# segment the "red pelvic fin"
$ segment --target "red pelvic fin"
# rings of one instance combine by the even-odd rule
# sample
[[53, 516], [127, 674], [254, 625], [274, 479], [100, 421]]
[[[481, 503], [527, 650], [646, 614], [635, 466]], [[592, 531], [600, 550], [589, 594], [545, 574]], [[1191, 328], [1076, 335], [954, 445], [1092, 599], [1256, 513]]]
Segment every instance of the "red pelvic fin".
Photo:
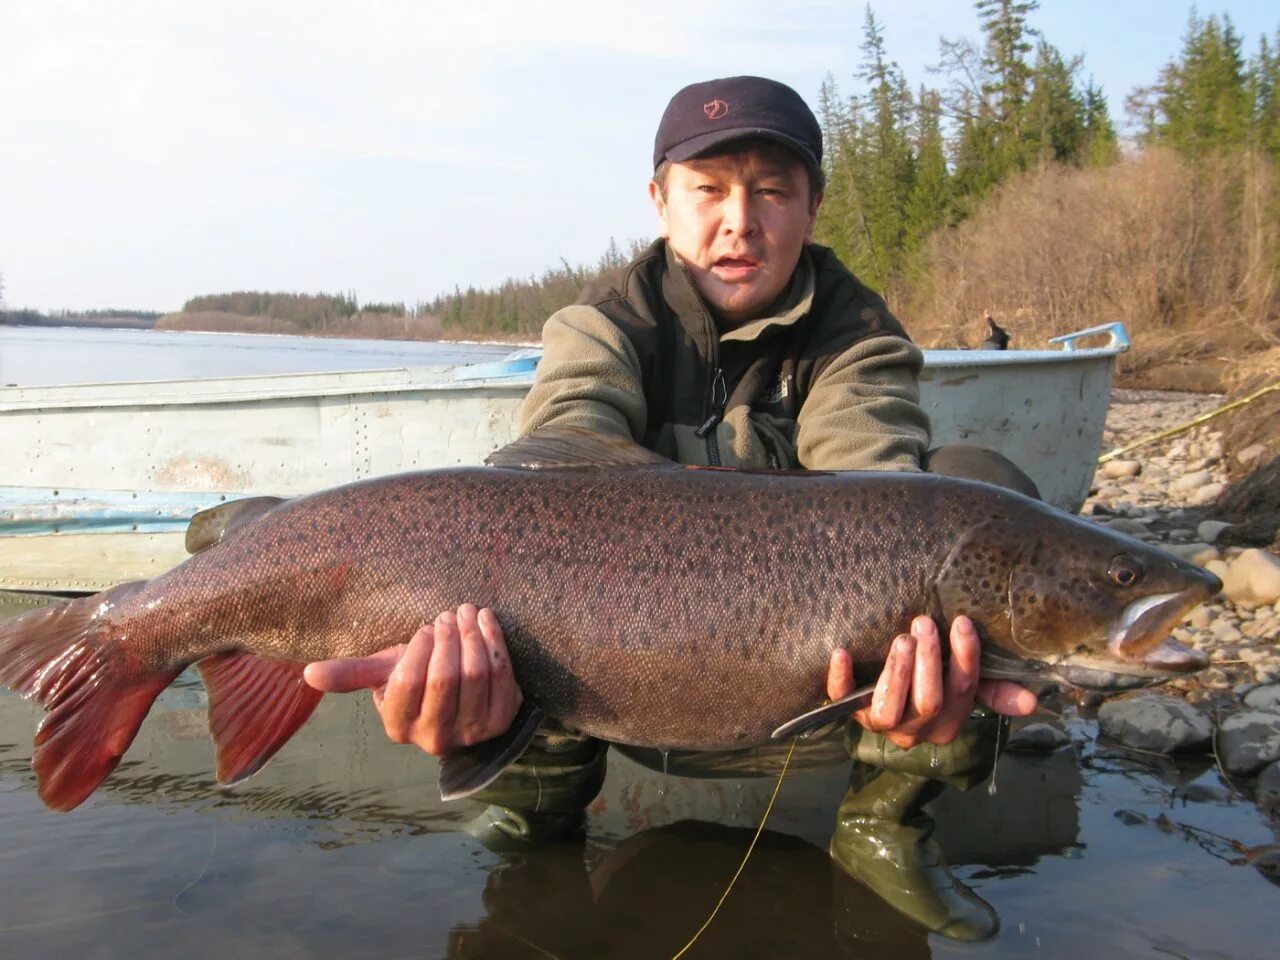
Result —
[[209, 729], [217, 748], [217, 780], [223, 784], [236, 783], [256, 773], [306, 721], [324, 695], [303, 681], [304, 663], [244, 653], [214, 655], [199, 662], [198, 668], [207, 689]]
[[32, 761], [41, 799], [54, 810], [67, 811], [84, 801], [114, 768], [134, 738], [153, 701], [181, 670], [138, 674], [129, 657], [112, 639], [110, 612], [140, 587], [141, 583], [129, 583], [91, 597], [33, 611], [0, 624], [0, 682], [43, 705], [49, 711], [38, 729]]

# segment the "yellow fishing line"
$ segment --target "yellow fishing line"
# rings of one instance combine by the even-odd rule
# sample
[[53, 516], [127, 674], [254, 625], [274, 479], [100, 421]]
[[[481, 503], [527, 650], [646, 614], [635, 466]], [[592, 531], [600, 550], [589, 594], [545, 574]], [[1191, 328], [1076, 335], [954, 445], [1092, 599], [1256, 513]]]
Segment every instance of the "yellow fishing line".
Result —
[[1243, 406], [1263, 396], [1280, 389], [1280, 383], [1276, 383], [1259, 390], [1243, 398], [1196, 417], [1180, 425], [1141, 438], [1128, 444], [1109, 451], [1098, 458], [1098, 464], [1104, 463], [1141, 446], [1182, 433], [1200, 424]]
[[684, 956], [710, 925], [727, 899], [738, 879], [742, 873], [763, 831], [779, 794], [782, 783], [790, 764], [798, 738], [794, 736], [773, 791], [756, 831], [736, 872], [708, 917], [687, 943], [670, 960], [677, 960]]

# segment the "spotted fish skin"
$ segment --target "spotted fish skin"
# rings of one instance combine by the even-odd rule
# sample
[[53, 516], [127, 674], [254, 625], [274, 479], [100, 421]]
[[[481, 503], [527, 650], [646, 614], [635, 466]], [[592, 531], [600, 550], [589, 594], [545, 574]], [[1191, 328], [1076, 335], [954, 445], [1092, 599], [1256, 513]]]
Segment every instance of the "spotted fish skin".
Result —
[[[746, 472], [690, 468], [633, 467], [533, 470], [487, 467], [409, 473], [364, 481], [286, 502], [159, 578], [68, 605], [86, 637], [74, 650], [132, 678], [169, 677], [201, 658], [242, 652], [299, 665], [313, 660], [365, 655], [407, 640], [420, 625], [465, 602], [494, 608], [502, 624], [518, 682], [526, 696], [565, 725], [611, 741], [670, 749], [721, 749], [763, 743], [777, 726], [821, 703], [830, 655], [838, 646], [850, 650], [861, 673], [874, 677], [894, 636], [920, 613], [973, 615], [985, 642], [1023, 659], [1098, 648], [1135, 591], [1106, 583], [1108, 566], [1119, 552], [1147, 564], [1145, 591], [1212, 591], [1202, 571], [1152, 548], [998, 487], [923, 474]], [[67, 712], [74, 680], [51, 679], [48, 663], [70, 663], [50, 641], [30, 642], [39, 611], [0, 625], [0, 680]], [[1014, 585], [1025, 580], [1036, 593], [1021, 596]]]

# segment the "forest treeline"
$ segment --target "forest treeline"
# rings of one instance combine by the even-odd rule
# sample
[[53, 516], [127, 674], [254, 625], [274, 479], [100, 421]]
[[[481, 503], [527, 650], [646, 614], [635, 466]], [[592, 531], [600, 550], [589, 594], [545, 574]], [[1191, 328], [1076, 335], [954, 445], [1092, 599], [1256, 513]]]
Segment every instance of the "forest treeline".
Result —
[[[817, 96], [816, 111], [824, 129], [828, 185], [816, 232], [866, 283], [882, 291], [916, 338], [935, 345], [977, 341], [979, 318], [989, 312], [1014, 333], [1016, 346], [1034, 346], [1047, 334], [1119, 318], [1135, 332], [1160, 331], [1166, 340], [1204, 344], [1204, 330], [1225, 328], [1255, 344], [1280, 345], [1280, 196], [1280, 29], [1247, 45], [1228, 16], [1189, 14], [1180, 49], [1148, 85], [1130, 93], [1126, 102], [1130, 129], [1122, 140], [1102, 89], [1090, 79], [1083, 55], [1066, 55], [1035, 25], [1035, 0], [977, 0], [978, 40], [942, 38], [934, 85], [911, 85], [893, 58], [873, 9], [866, 8], [856, 73], [845, 81], [828, 76]], [[577, 298], [588, 280], [626, 263], [645, 242], [611, 242], [597, 263], [577, 266], [564, 261], [536, 276], [509, 279], [495, 288], [460, 287], [416, 304], [359, 304], [355, 295], [237, 293], [195, 298], [159, 326], [408, 337], [500, 337], [534, 339], [548, 315]]]

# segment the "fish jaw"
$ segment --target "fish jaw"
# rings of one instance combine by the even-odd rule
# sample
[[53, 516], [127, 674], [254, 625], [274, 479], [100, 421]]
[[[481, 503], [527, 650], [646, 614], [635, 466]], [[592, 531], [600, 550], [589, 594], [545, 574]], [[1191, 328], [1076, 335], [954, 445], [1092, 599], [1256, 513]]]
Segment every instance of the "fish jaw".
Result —
[[1072, 657], [1052, 666], [1050, 672], [1053, 677], [1071, 686], [1090, 691], [1115, 693], [1162, 683], [1174, 678], [1195, 673], [1207, 667], [1209, 662], [1206, 655], [1169, 638], [1137, 662], [1118, 662], [1109, 658]]
[[1140, 660], [1160, 647], [1169, 633], [1196, 606], [1220, 592], [1223, 583], [1215, 574], [1196, 568], [1200, 576], [1189, 586], [1179, 591], [1152, 595], [1138, 599], [1127, 605], [1109, 632], [1108, 647], [1111, 655], [1123, 661]]
[[1134, 601], [1127, 605], [1109, 633], [1105, 651], [1099, 654], [1076, 653], [1053, 664], [1050, 672], [1059, 680], [1082, 689], [1104, 692], [1114, 692], [1161, 683], [1174, 678], [1199, 672], [1208, 666], [1208, 656], [1172, 639], [1168, 634], [1193, 608], [1218, 593], [1222, 582], [1211, 573], [1204, 571], [1204, 576], [1182, 591], [1152, 595]]

